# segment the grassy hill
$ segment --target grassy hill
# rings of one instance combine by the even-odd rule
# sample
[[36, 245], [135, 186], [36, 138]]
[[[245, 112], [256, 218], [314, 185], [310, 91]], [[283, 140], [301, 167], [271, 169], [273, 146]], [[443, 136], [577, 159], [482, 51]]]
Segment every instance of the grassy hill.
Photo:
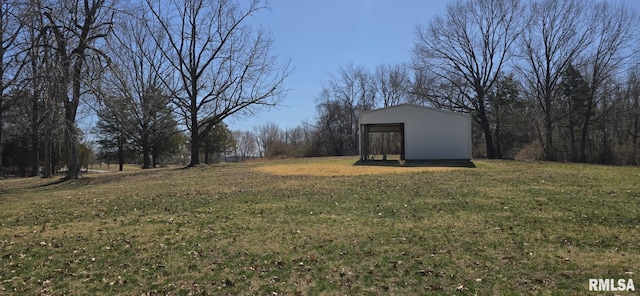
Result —
[[554, 163], [499, 161], [475, 161], [477, 168], [391, 167], [353, 167], [356, 158], [327, 158], [213, 165], [186, 169], [164, 169], [96, 174], [63, 183], [33, 178], [0, 180], [0, 294], [126, 294], [131, 295], [207, 293], [221, 295], [383, 295], [449, 294], [453, 295], [528, 294], [587, 294], [589, 278], [632, 279], [640, 290], [640, 168]]

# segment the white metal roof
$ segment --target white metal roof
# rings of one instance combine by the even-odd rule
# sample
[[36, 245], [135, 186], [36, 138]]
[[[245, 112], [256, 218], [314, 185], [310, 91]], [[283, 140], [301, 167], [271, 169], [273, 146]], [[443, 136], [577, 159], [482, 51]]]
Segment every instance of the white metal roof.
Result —
[[430, 107], [414, 104], [406, 103], [402, 103], [404, 104], [400, 104], [392, 106], [375, 109], [364, 111], [359, 114], [361, 115], [365, 115], [370, 113], [383, 112], [394, 109], [411, 108], [421, 109], [431, 111], [435, 111], [449, 114], [461, 116], [470, 117], [470, 115], [466, 113], [464, 113]]

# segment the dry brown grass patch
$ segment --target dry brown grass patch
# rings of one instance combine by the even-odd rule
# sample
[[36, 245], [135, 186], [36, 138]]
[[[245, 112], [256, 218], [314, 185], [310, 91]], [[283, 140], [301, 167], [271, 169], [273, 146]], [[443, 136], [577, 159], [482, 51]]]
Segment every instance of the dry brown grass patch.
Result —
[[437, 172], [457, 170], [462, 169], [458, 167], [442, 167], [432, 166], [414, 167], [362, 165], [354, 165], [354, 160], [349, 158], [339, 161], [324, 161], [320, 160], [301, 163], [288, 163], [266, 164], [256, 167], [257, 171], [278, 175], [300, 175], [323, 176], [345, 176], [366, 175], [389, 174], [425, 172]]

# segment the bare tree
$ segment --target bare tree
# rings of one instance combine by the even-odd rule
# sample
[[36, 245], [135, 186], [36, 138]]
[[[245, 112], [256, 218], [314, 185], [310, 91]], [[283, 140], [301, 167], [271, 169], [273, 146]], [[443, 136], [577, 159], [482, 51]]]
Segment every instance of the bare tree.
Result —
[[344, 67], [340, 67], [337, 77], [334, 77], [328, 81], [327, 89], [332, 99], [340, 102], [347, 106], [357, 116], [358, 111], [372, 109], [376, 107], [376, 81], [370, 71], [365, 66], [355, 66], [351, 61]]
[[[154, 37], [159, 50], [169, 61], [176, 74], [175, 80], [179, 85], [173, 89], [175, 103], [184, 117], [187, 128], [190, 132], [191, 156], [190, 166], [199, 164], [200, 135], [208, 132], [227, 117], [238, 114], [251, 114], [259, 106], [274, 106], [280, 102], [284, 91], [283, 84], [290, 71], [287, 66], [279, 68], [276, 59], [272, 54], [273, 42], [269, 34], [261, 30], [253, 31], [248, 25], [248, 19], [267, 7], [261, 0], [253, 0], [245, 6], [236, 1], [219, 0], [215, 1], [197, 0], [173, 1], [157, 1], [145, 0], [150, 13], [147, 28]], [[166, 79], [166, 86], [173, 87]]]
[[0, 179], [3, 175], [2, 168], [2, 149], [4, 122], [3, 121], [3, 115], [9, 108], [15, 100], [9, 96], [8, 91], [17, 84], [24, 64], [24, 59], [19, 56], [20, 52], [20, 36], [25, 26], [21, 20], [25, 15], [25, 6], [21, 1], [9, 0], [7, 1], [2, 1], [0, 7]]
[[66, 91], [57, 93], [64, 107], [65, 112], [65, 137], [67, 152], [67, 179], [79, 178], [80, 167], [78, 157], [78, 130], [76, 124], [76, 117], [81, 98], [85, 76], [87, 72], [87, 60], [103, 58], [104, 54], [96, 45], [110, 33], [112, 26], [113, 8], [107, 0], [69, 0], [67, 1], [53, 1], [44, 7], [44, 15], [49, 22], [44, 26], [53, 33], [54, 39], [53, 49], [55, 54], [59, 74], [57, 83], [65, 87], [70, 87], [70, 94]]
[[559, 116], [557, 109], [557, 99], [560, 95], [560, 81], [565, 70], [572, 61], [576, 60], [581, 52], [586, 49], [592, 39], [593, 20], [588, 18], [585, 12], [587, 8], [587, 2], [580, 0], [541, 0], [532, 3], [529, 7], [529, 17], [528, 28], [521, 36], [521, 53], [524, 60], [519, 65], [518, 69], [528, 88], [530, 97], [534, 98], [537, 106], [542, 113], [543, 127], [538, 133], [542, 141], [546, 160], [555, 160], [554, 133], [554, 124]]
[[286, 145], [287, 151], [287, 155], [294, 157], [302, 157], [309, 156], [310, 146], [312, 141], [313, 135], [312, 131], [309, 124], [304, 121], [297, 126], [287, 129], [284, 133], [285, 137], [284, 141]]
[[626, 86], [623, 91], [622, 98], [617, 110], [615, 113], [621, 121], [621, 129], [619, 137], [623, 143], [623, 145], [628, 145], [629, 147], [625, 154], [628, 161], [624, 164], [640, 165], [640, 69], [636, 68], [637, 69], [631, 69], [626, 80]]
[[42, 14], [37, 12], [39, 7], [38, 2], [34, 1], [31, 6], [27, 17], [32, 25], [28, 26], [28, 45], [25, 44], [26, 58], [29, 62], [30, 67], [27, 68], [29, 79], [24, 91], [30, 90], [29, 100], [31, 104], [25, 104], [29, 110], [26, 110], [25, 115], [29, 116], [30, 122], [28, 130], [31, 134], [31, 176], [37, 176], [39, 172], [40, 160], [39, 146], [40, 140], [39, 135], [40, 127], [43, 122], [44, 117], [42, 116], [43, 112], [44, 90], [44, 63], [45, 56], [42, 51], [41, 40], [45, 39], [41, 33], [41, 29], [43, 24], [42, 18]]
[[277, 124], [273, 122], [268, 122], [261, 126], [254, 127], [255, 134], [258, 145], [258, 152], [261, 157], [265, 156], [270, 156], [273, 151], [273, 147], [277, 145], [281, 140], [283, 132]]
[[407, 96], [410, 85], [410, 80], [408, 70], [404, 65], [399, 64], [389, 65], [383, 64], [376, 67], [374, 78], [375, 76], [376, 88], [378, 93], [377, 97], [381, 102], [381, 107], [386, 107], [396, 105], [407, 101]]
[[[166, 57], [156, 50], [156, 44], [150, 36], [140, 20], [126, 15], [115, 27], [114, 34], [108, 37], [105, 50], [110, 57], [110, 72], [103, 77], [100, 91], [98, 91], [99, 101], [98, 107], [110, 109], [121, 109], [131, 116], [125, 117], [107, 117], [102, 120], [128, 119], [116, 125], [122, 127], [122, 133], [135, 142], [137, 146], [141, 148], [143, 162], [142, 169], [152, 168], [151, 157], [152, 147], [166, 140], [171, 134], [166, 132], [176, 125], [172, 111], [170, 92], [162, 82], [160, 75], [168, 76]], [[116, 94], [122, 99], [114, 100], [110, 99]], [[124, 103], [124, 108], [116, 106]]]
[[594, 111], [608, 95], [603, 90], [604, 83], [615, 76], [628, 61], [633, 52], [633, 44], [638, 36], [637, 28], [640, 24], [637, 11], [624, 4], [612, 5], [607, 2], [595, 3], [592, 9], [587, 10], [586, 18], [594, 20], [593, 41], [589, 43], [586, 52], [583, 57], [584, 61], [583, 69], [588, 83], [588, 91], [584, 103], [585, 107], [583, 112], [579, 115], [581, 119], [580, 127], [581, 131], [579, 161], [587, 162], [587, 145], [589, 133], [594, 116]]
[[56, 75], [55, 66], [55, 59], [52, 54], [54, 39], [52, 32], [47, 27], [43, 13], [43, 1], [33, 0], [28, 2], [23, 19], [25, 26], [24, 40], [21, 50], [25, 53], [24, 58], [25, 67], [23, 72], [24, 82], [21, 86], [25, 99], [21, 106], [23, 111], [21, 115], [28, 119], [28, 123], [23, 129], [29, 131], [31, 140], [31, 177], [39, 174], [41, 149], [44, 149], [44, 168], [41, 173], [46, 178], [52, 175], [51, 150], [53, 131], [56, 126], [60, 126], [60, 122], [53, 123], [57, 119], [57, 104], [53, 101], [54, 92], [63, 93], [57, 80], [60, 75]]
[[410, 78], [407, 93], [407, 103], [426, 105], [430, 106], [434, 105], [439, 106], [441, 105], [433, 102], [438, 100], [438, 98], [432, 95], [438, 83], [438, 78], [426, 69], [420, 69], [414, 67], [411, 79]]
[[60, 83], [62, 77], [55, 53], [55, 37], [43, 11], [50, 12], [51, 8], [47, 5], [46, 0], [32, 0], [25, 3], [25, 10], [22, 17], [25, 27], [20, 49], [24, 54], [21, 61], [24, 66], [22, 73], [23, 78], [21, 86], [24, 101], [20, 102], [21, 116], [25, 122], [23, 129], [30, 133], [31, 144], [29, 148], [31, 152], [31, 176], [37, 175], [40, 167], [40, 153], [44, 154], [44, 165], [41, 173], [44, 178], [50, 177], [53, 172], [53, 164], [52, 147], [55, 142], [53, 138], [57, 128], [64, 124], [60, 120], [60, 94], [66, 93], [66, 86]]
[[358, 153], [358, 117], [360, 112], [376, 108], [376, 92], [375, 81], [372, 74], [363, 66], [355, 66], [350, 62], [347, 66], [340, 68], [337, 76], [333, 76], [323, 87], [318, 99], [317, 108], [319, 115], [317, 123], [318, 134], [322, 139], [325, 150], [322, 155], [354, 155]]
[[433, 93], [434, 100], [448, 108], [463, 109], [473, 114], [476, 121], [482, 129], [484, 136], [488, 158], [495, 158], [496, 154], [490, 121], [487, 112], [487, 101], [486, 96], [499, 78], [506, 64], [512, 55], [512, 48], [522, 29], [522, 7], [519, 0], [469, 0], [449, 4], [445, 16], [437, 16], [425, 27], [417, 27], [414, 53], [416, 65], [419, 69], [431, 72], [440, 82], [439, 84], [453, 87], [460, 95], [452, 97], [447, 93]]
[[258, 146], [256, 137], [254, 133], [250, 131], [243, 131], [237, 130], [232, 132], [235, 139], [235, 156], [239, 158], [238, 161], [243, 161], [247, 159], [247, 157], [253, 156], [257, 156], [258, 152]]
[[[377, 66], [374, 74], [373, 75], [377, 93], [376, 97], [377, 105], [381, 107], [387, 107], [397, 105], [401, 103], [408, 102], [408, 94], [410, 87], [410, 80], [408, 72], [408, 68], [401, 64], [394, 64], [392, 65], [382, 64]], [[371, 135], [379, 139], [382, 150], [381, 154], [385, 154], [385, 151], [390, 151], [391, 141], [393, 137], [398, 138], [398, 135], [386, 133], [380, 133]]]

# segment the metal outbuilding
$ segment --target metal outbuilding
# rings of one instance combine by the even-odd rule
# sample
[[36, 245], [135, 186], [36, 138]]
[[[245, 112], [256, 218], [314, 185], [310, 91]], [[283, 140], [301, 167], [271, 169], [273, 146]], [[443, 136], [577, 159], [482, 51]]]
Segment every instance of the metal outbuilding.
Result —
[[362, 112], [359, 116], [360, 137], [359, 142], [360, 156], [361, 160], [368, 160], [370, 153], [370, 133], [399, 133], [401, 139], [400, 158], [404, 160], [471, 160], [471, 117], [467, 114], [449, 111], [411, 104], [401, 104], [389, 107]]

